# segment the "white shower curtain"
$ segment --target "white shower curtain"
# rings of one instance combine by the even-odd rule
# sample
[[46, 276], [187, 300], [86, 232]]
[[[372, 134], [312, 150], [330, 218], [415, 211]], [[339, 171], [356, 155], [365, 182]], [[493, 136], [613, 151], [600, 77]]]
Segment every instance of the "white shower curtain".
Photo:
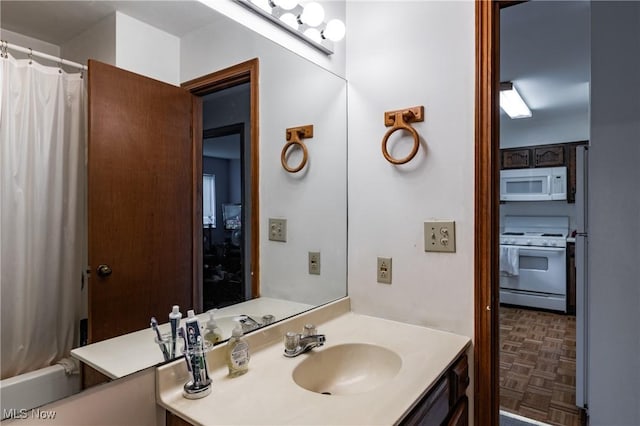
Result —
[[67, 355], [78, 338], [82, 268], [85, 233], [84, 229], [85, 141], [85, 94], [84, 83], [80, 74], [68, 74], [55, 67], [47, 67], [30, 60], [17, 60], [10, 56], [2, 59], [0, 98], [0, 229], [1, 378], [5, 378], [51, 365]]

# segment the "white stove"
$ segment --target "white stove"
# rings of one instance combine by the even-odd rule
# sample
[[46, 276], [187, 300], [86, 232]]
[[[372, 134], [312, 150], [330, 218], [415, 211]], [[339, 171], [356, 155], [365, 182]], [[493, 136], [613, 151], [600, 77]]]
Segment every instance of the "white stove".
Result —
[[504, 230], [500, 236], [500, 299], [502, 303], [556, 310], [566, 312], [566, 240], [569, 228], [568, 217], [548, 216], [504, 216]]
[[567, 234], [562, 232], [516, 232], [510, 231], [501, 233], [500, 244], [504, 245], [535, 246], [546, 247], [544, 246], [555, 247], [566, 247], [566, 242]]
[[566, 240], [569, 229], [569, 221], [568, 217], [548, 216], [505, 216], [504, 223], [504, 230], [500, 236], [500, 244], [504, 245], [566, 247]]

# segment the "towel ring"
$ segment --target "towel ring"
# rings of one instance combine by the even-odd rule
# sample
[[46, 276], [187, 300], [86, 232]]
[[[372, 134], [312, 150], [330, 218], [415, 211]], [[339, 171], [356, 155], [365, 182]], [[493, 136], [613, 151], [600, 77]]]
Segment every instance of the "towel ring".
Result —
[[[424, 121], [424, 106], [419, 106], [401, 110], [391, 111], [385, 112], [385, 126], [391, 127], [384, 136], [382, 142], [382, 153], [386, 160], [393, 164], [398, 165], [405, 164], [414, 158], [418, 151], [420, 144], [419, 133], [408, 123]], [[390, 135], [399, 130], [404, 130], [409, 132], [413, 137], [413, 145], [410, 152], [406, 157], [399, 159], [393, 157], [388, 151], [388, 142]]]
[[[284, 146], [281, 152], [281, 164], [286, 171], [290, 173], [297, 173], [305, 167], [308, 159], [308, 151], [306, 146], [302, 140], [304, 138], [309, 138], [313, 137], [313, 125], [306, 125], [308, 126], [303, 126], [286, 129], [286, 138], [287, 142]], [[302, 160], [297, 167], [291, 167], [288, 165], [286, 156], [289, 148], [297, 146], [302, 149], [303, 155]]]

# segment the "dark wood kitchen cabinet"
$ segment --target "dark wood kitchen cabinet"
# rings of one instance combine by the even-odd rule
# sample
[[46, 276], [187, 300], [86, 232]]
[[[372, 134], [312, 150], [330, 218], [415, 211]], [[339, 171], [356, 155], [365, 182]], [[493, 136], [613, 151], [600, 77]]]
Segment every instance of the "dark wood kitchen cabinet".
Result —
[[565, 151], [563, 145], [550, 145], [548, 146], [542, 146], [534, 148], [534, 167], [552, 167], [561, 166], [565, 165]]
[[501, 168], [504, 169], [525, 168], [529, 168], [531, 165], [531, 149], [505, 149], [501, 151]]

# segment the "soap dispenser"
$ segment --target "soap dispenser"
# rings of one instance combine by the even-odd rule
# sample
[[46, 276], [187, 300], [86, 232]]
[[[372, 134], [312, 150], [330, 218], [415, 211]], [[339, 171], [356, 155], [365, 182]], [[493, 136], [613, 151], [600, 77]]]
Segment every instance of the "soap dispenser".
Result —
[[213, 310], [208, 311], [209, 317], [205, 330], [204, 334], [204, 338], [213, 345], [222, 340], [223, 338], [221, 329], [218, 326], [216, 322], [214, 317], [215, 309], [211, 309]]
[[248, 370], [248, 365], [250, 357], [248, 344], [245, 339], [244, 336], [241, 323], [238, 321], [232, 332], [232, 335], [227, 344], [227, 363], [230, 377], [236, 377], [245, 374]]

